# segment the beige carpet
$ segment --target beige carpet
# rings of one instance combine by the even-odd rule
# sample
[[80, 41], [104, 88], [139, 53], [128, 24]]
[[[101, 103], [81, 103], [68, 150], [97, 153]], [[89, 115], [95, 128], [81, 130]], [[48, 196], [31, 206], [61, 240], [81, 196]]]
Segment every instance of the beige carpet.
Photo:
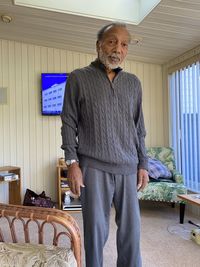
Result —
[[[188, 223], [188, 219], [196, 223], [200, 223], [200, 217], [199, 220], [190, 214], [186, 213], [184, 225], [179, 224], [179, 210], [178, 205], [174, 208], [167, 204], [162, 203], [142, 202], [141, 205], [142, 231], [141, 242], [141, 246], [143, 262], [143, 267], [200, 267], [200, 246], [190, 239], [190, 231], [196, 227]], [[117, 259], [115, 238], [116, 228], [114, 220], [114, 209], [112, 209], [111, 216], [109, 237], [104, 250], [104, 267], [116, 267], [116, 257]], [[82, 224], [81, 213], [73, 213], [72, 215], [77, 220], [82, 232]]]

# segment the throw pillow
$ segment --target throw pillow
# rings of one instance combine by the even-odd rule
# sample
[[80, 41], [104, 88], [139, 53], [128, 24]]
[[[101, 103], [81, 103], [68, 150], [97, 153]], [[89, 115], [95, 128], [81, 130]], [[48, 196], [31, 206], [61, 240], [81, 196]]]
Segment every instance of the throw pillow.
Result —
[[162, 162], [156, 159], [150, 158], [148, 158], [148, 168], [149, 176], [155, 179], [164, 178], [172, 178], [172, 175], [170, 171], [167, 167], [167, 166], [162, 163]]

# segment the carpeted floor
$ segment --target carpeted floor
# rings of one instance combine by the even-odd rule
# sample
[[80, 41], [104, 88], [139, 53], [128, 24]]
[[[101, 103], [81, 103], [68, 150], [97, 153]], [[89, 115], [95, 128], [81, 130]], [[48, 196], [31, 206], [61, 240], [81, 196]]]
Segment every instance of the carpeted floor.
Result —
[[[141, 216], [142, 222], [141, 226], [142, 230], [141, 237], [141, 247], [143, 262], [143, 267], [200, 267], [200, 246], [190, 239], [190, 233], [191, 229], [195, 229], [196, 227], [188, 223], [188, 220], [192, 220], [195, 223], [200, 223], [200, 219], [196, 218], [190, 214], [186, 213], [184, 225], [179, 224], [179, 211], [178, 206], [172, 209], [169, 204], [148, 202], [141, 202]], [[115, 239], [116, 227], [114, 220], [115, 212], [112, 208], [110, 224], [110, 234], [104, 250], [104, 267], [116, 267], [116, 260], [117, 256]], [[72, 215], [77, 221], [83, 233], [81, 213], [73, 213]]]

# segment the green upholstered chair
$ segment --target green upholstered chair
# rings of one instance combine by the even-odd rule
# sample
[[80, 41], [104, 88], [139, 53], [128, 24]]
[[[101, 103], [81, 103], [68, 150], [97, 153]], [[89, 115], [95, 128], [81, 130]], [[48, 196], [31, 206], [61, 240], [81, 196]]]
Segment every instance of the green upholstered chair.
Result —
[[180, 223], [184, 223], [184, 218], [185, 204], [182, 200], [178, 198], [178, 194], [187, 194], [187, 190], [183, 183], [183, 176], [176, 170], [174, 154], [173, 149], [169, 147], [149, 147], [151, 148], [147, 148], [147, 155], [152, 158], [158, 159], [159, 160], [166, 165], [171, 172], [172, 173], [173, 181], [171, 182], [161, 182], [163, 181], [155, 182], [149, 182], [149, 183], [143, 191], [138, 192], [138, 198], [141, 200], [160, 201], [165, 202], [169, 202], [173, 203], [172, 207], [176, 203], [180, 203]]

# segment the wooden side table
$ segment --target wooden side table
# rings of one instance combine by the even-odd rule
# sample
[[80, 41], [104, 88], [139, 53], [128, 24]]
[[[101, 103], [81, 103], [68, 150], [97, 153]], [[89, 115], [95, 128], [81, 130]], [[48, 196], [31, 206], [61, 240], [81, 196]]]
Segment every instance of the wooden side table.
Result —
[[186, 201], [192, 204], [196, 204], [196, 205], [200, 206], [200, 194], [182, 194], [178, 195], [178, 197], [185, 201]]
[[11, 166], [2, 166], [4, 167], [0, 167], [0, 172], [3, 172], [8, 171], [8, 172], [17, 174], [19, 177], [19, 179], [18, 180], [6, 181], [0, 181], [2, 183], [9, 183], [9, 190], [8, 194], [9, 198], [9, 204], [20, 205], [21, 205], [21, 171], [19, 167]]
[[[181, 194], [177, 196], [185, 202], [189, 202], [187, 203], [194, 204], [200, 206], [200, 194]], [[184, 211], [181, 211], [182, 214], [184, 214]], [[184, 220], [184, 216], [183, 215], [182, 221]]]

